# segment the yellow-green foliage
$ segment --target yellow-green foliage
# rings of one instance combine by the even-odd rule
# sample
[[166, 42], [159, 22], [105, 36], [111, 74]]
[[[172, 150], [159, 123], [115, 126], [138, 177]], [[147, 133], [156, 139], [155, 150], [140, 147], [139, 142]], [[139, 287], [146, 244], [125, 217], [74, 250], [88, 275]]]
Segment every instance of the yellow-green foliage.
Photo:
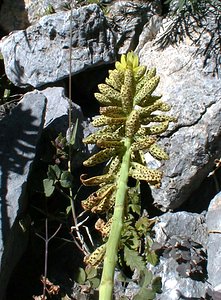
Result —
[[[152, 156], [158, 160], [164, 160], [169, 158], [167, 153], [157, 145], [157, 135], [167, 130], [169, 123], [175, 119], [162, 113], [170, 110], [169, 105], [163, 102], [160, 96], [152, 95], [158, 84], [160, 79], [156, 74], [156, 69], [147, 70], [145, 66], [140, 66], [138, 56], [131, 52], [126, 55], [122, 55], [120, 61], [116, 62], [115, 69], [109, 71], [109, 76], [103, 84], [98, 85], [100, 93], [95, 93], [96, 99], [101, 103], [100, 116], [94, 119], [93, 124], [96, 127], [103, 127], [83, 140], [85, 144], [95, 144], [102, 149], [98, 153], [93, 155], [84, 162], [84, 166], [92, 166], [107, 161], [106, 174], [97, 176], [87, 179], [85, 173], [81, 178], [83, 184], [99, 186], [99, 189], [82, 202], [83, 209], [98, 213], [106, 213], [111, 217], [113, 213], [116, 191], [119, 185], [119, 174], [123, 156], [125, 155], [126, 147], [125, 141], [129, 139], [130, 165], [128, 172], [128, 176], [138, 180], [143, 180], [156, 187], [160, 187], [162, 176], [162, 171], [147, 168], [143, 153], [148, 151]], [[99, 264], [101, 260], [100, 252], [106, 251], [104, 246], [101, 251], [97, 249], [90, 257], [86, 258], [86, 262], [95, 265]], [[107, 224], [100, 222], [98, 227], [100, 232], [106, 236], [106, 231], [109, 233], [110, 223]]]

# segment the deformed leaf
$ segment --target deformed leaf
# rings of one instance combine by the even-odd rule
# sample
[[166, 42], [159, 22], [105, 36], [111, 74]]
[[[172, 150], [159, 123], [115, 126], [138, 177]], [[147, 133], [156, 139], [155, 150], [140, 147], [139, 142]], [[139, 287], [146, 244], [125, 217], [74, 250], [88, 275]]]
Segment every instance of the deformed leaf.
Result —
[[145, 97], [152, 94], [152, 93], [156, 88], [160, 80], [160, 77], [158, 76], [156, 76], [152, 78], [151, 79], [146, 81], [141, 89], [140, 88], [134, 98], [134, 100], [135, 104], [139, 105]]
[[114, 148], [109, 148], [102, 150], [95, 154], [90, 157], [85, 161], [83, 163], [84, 166], [93, 166], [106, 161], [116, 154], [116, 149]]
[[110, 183], [114, 181], [115, 176], [112, 174], [107, 173], [107, 174], [96, 176], [86, 179], [87, 174], [82, 174], [80, 177], [81, 182], [86, 186], [93, 186], [100, 185], [102, 183]]
[[53, 193], [55, 189], [54, 182], [54, 180], [47, 178], [43, 180], [43, 182], [44, 192], [46, 197], [50, 197]]
[[130, 114], [126, 121], [125, 128], [125, 133], [126, 137], [133, 137], [134, 135], [138, 130], [140, 126], [139, 118], [139, 114], [137, 110], [133, 110]]
[[134, 71], [134, 77], [136, 82], [138, 82], [144, 75], [146, 71], [146, 66], [139, 66], [135, 68]]
[[115, 202], [115, 193], [114, 191], [115, 187], [113, 187], [113, 189], [109, 191], [109, 193], [104, 197], [103, 198], [96, 206], [92, 207], [91, 211], [95, 213], [99, 213], [101, 214], [106, 212], [110, 209], [111, 209]]
[[135, 162], [132, 162], [131, 165], [129, 172], [130, 176], [134, 178], [134, 179], [143, 180], [147, 181], [148, 183], [156, 185], [161, 183], [162, 176], [162, 172], [158, 170], [152, 170], [148, 168], [147, 167]]
[[122, 148], [124, 144], [123, 141], [114, 141], [110, 140], [112, 141], [101, 139], [99, 140], [98, 140], [96, 144], [97, 144], [98, 147], [103, 148]]
[[84, 262], [89, 265], [97, 267], [103, 260], [106, 250], [106, 244], [104, 244], [102, 245], [96, 249], [93, 253], [88, 256], [87, 255], [84, 259]]
[[100, 92], [105, 96], [112, 101], [113, 105], [115, 103], [119, 103], [120, 105], [121, 101], [121, 95], [119, 91], [118, 91], [106, 84], [99, 84], [98, 87]]
[[148, 70], [147, 77], [149, 80], [155, 76], [156, 74], [156, 69], [154, 66], [152, 69]]
[[102, 114], [109, 117], [122, 117], [122, 116], [124, 117], [125, 115], [122, 108], [117, 106], [106, 106], [104, 107], [100, 107], [100, 114]]
[[166, 122], [163, 122], [157, 125], [153, 125], [149, 127], [146, 128], [146, 134], [158, 134], [162, 133], [166, 131], [169, 125], [169, 121], [164, 121]]
[[106, 197], [110, 196], [114, 189], [115, 189], [115, 185], [113, 184], [107, 184], [103, 186], [95, 192], [90, 195], [87, 199], [82, 201], [81, 203], [83, 208], [86, 210], [90, 210], [94, 207], [99, 204], [99, 203], [104, 197], [106, 200]]
[[142, 124], [145, 125], [146, 125], [152, 122], [163, 122], [167, 121], [171, 122], [175, 122], [178, 120], [175, 117], [171, 116], [169, 116], [161, 114], [162, 115], [150, 115], [142, 119]]
[[98, 127], [106, 125], [114, 125], [112, 124], [120, 125], [125, 123], [126, 119], [127, 118], [123, 116], [121, 117], [109, 117], [102, 115], [94, 119], [92, 123], [94, 127]]
[[168, 160], [169, 158], [168, 154], [159, 146], [155, 143], [151, 145], [148, 149], [149, 153], [155, 158], [159, 160]]
[[137, 142], [134, 142], [131, 147], [131, 150], [134, 151], [142, 150], [147, 149], [153, 144], [157, 141], [156, 137], [150, 136], [146, 136], [148, 137], [145, 137], [141, 139]]
[[95, 98], [102, 104], [100, 105], [113, 105], [116, 103], [112, 103], [114, 102], [106, 96], [100, 93], [94, 93]]

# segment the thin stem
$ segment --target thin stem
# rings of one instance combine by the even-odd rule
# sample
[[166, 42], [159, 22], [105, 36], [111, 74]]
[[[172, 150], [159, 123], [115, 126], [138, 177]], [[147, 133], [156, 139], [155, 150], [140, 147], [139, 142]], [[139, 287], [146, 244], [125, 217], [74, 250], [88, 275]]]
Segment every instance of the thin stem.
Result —
[[43, 289], [43, 300], [45, 300], [46, 294], [46, 281], [47, 275], [48, 259], [48, 245], [49, 241], [48, 236], [48, 220], [46, 217], [45, 222], [45, 255], [44, 272]]
[[45, 221], [45, 237], [41, 236], [40, 234], [36, 233], [37, 236], [43, 240], [44, 240], [45, 244], [45, 253], [44, 270], [44, 275], [42, 280], [43, 284], [43, 291], [42, 300], [45, 300], [47, 288], [46, 283], [47, 285], [47, 278], [48, 260], [48, 245], [51, 239], [55, 237], [59, 231], [62, 225], [61, 223], [58, 228], [50, 238], [48, 235], [48, 218], [46, 218]]
[[114, 273], [117, 260], [117, 256], [118, 250], [124, 218], [125, 202], [128, 186], [127, 186], [129, 170], [130, 162], [130, 157], [131, 153], [130, 149], [131, 143], [131, 139], [126, 137], [125, 141], [125, 145], [126, 149], [122, 161], [116, 196], [116, 200], [114, 209], [113, 220], [109, 237], [106, 246], [106, 251], [104, 259], [104, 263], [101, 281], [99, 292], [99, 300], [111, 300], [112, 298], [114, 283]]
[[[72, 150], [72, 146], [71, 142], [72, 130], [72, 99], [71, 101], [72, 95], [72, 91], [71, 87], [72, 83], [72, 78], [71, 74], [72, 70], [72, 24], [73, 10], [72, 1], [71, 1], [70, 22], [70, 31], [69, 60], [69, 112], [68, 116], [69, 130], [69, 144], [68, 165], [68, 170], [71, 174]], [[79, 226], [77, 219], [74, 203], [72, 188], [69, 188], [69, 197], [68, 197], [70, 201], [75, 230], [77, 235], [77, 237], [80, 242], [81, 246], [77, 243], [76, 239], [74, 239], [79, 249], [81, 249], [86, 256], [90, 253], [84, 241], [83, 237], [80, 233]]]

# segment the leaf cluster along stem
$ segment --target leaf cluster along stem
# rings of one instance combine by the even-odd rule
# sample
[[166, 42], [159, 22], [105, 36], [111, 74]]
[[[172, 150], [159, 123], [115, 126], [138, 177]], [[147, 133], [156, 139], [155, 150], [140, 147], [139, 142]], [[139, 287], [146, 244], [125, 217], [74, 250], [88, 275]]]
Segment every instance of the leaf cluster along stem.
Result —
[[[101, 104], [100, 115], [92, 121], [93, 127], [104, 127], [82, 140], [87, 144], [95, 144], [100, 148], [99, 152], [92, 155], [83, 164], [90, 167], [104, 162], [108, 162], [105, 174], [92, 177], [87, 179], [87, 174], [82, 174], [81, 180], [84, 185], [93, 186], [99, 186], [98, 190], [89, 195], [81, 204], [85, 211], [97, 212], [100, 216], [95, 225], [95, 229], [101, 233], [104, 243], [96, 249], [88, 256], [84, 258], [84, 262], [90, 266], [96, 267], [103, 262], [103, 268], [99, 293], [99, 300], [111, 300], [113, 295], [114, 281], [114, 273], [119, 252], [123, 254], [126, 264], [133, 270], [138, 267], [142, 271], [145, 267], [142, 257], [137, 254], [139, 245], [138, 238], [146, 233], [147, 229], [141, 229], [146, 223], [140, 224], [140, 228], [132, 222], [133, 216], [130, 212], [140, 215], [140, 206], [135, 200], [133, 188], [128, 185], [128, 177], [138, 180], [143, 180], [158, 189], [161, 184], [162, 170], [147, 168], [144, 155], [144, 150], [149, 152], [155, 159], [160, 160], [170, 159], [168, 155], [157, 143], [157, 136], [167, 130], [170, 122], [175, 122], [176, 118], [160, 113], [170, 111], [170, 106], [161, 100], [161, 96], [152, 95], [158, 84], [160, 79], [156, 74], [156, 68], [147, 70], [145, 66], [140, 66], [138, 57], [132, 51], [126, 55], [122, 55], [120, 60], [115, 63], [116, 69], [109, 71], [109, 77], [105, 79], [105, 84], [98, 84], [99, 93], [95, 93], [96, 98]], [[138, 231], [143, 232], [140, 236]]]
[[101, 281], [99, 292], [99, 300], [111, 300], [112, 298], [114, 283], [114, 273], [117, 260], [118, 247], [120, 241], [124, 218], [125, 202], [127, 191], [127, 186], [128, 178], [130, 163], [130, 157], [131, 153], [130, 149], [131, 143], [131, 139], [127, 137], [125, 140], [125, 153], [122, 159], [122, 162], [120, 170], [120, 174], [119, 179], [117, 185], [117, 189], [115, 207], [113, 216], [113, 220], [109, 237], [106, 246], [106, 251], [104, 259], [104, 263]]

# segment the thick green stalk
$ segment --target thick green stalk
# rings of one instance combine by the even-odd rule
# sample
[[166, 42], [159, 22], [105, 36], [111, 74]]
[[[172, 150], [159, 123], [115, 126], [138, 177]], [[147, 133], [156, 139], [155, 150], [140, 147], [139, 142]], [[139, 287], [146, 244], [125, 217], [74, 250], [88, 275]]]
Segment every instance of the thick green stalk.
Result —
[[117, 190], [115, 204], [113, 218], [111, 229], [108, 240], [106, 246], [106, 251], [105, 255], [101, 281], [99, 292], [99, 300], [110, 300], [112, 299], [114, 283], [114, 275], [117, 258], [118, 248], [121, 236], [121, 231], [123, 226], [125, 206], [125, 200], [126, 198], [128, 177], [130, 164], [130, 157], [131, 153], [130, 149], [131, 143], [131, 138], [126, 137], [125, 142], [125, 149], [126, 147], [125, 153], [122, 159], [122, 162], [120, 170], [120, 177], [119, 175]]

